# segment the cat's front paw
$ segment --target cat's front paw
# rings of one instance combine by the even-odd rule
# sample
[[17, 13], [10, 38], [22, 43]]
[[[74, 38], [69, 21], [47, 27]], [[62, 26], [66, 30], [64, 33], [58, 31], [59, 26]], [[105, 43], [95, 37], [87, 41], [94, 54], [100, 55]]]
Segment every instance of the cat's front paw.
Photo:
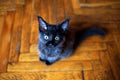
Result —
[[45, 64], [48, 65], [48, 66], [54, 64], [48, 61], [45, 61]]
[[39, 62], [40, 61], [44, 62], [46, 60], [39, 58]]

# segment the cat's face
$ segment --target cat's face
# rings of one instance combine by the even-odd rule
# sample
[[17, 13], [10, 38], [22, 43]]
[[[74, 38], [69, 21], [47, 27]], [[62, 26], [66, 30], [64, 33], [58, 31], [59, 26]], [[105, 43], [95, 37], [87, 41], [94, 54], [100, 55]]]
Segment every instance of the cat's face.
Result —
[[64, 43], [65, 39], [65, 34], [68, 28], [69, 19], [67, 19], [63, 22], [61, 24], [55, 25], [51, 25], [46, 22], [40, 17], [38, 17], [39, 25], [39, 41], [45, 45], [45, 46], [50, 47], [55, 47], [63, 43]]

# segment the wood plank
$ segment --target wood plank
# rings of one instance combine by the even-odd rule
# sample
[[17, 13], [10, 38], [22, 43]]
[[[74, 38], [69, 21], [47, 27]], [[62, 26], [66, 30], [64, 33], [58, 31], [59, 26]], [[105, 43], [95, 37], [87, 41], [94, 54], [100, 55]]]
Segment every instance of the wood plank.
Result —
[[18, 6], [18, 3], [20, 5], [24, 5], [25, 4], [25, 0], [15, 0], [15, 2]]
[[28, 62], [39, 61], [39, 58], [38, 53], [36, 53], [30, 52], [32, 53], [21, 53], [19, 58], [19, 62]]
[[34, 0], [33, 3], [33, 15], [39, 15], [37, 14], [41, 15], [40, 14], [41, 9], [40, 11], [41, 8], [41, 0]]
[[23, 19], [20, 17], [23, 17], [23, 11], [24, 13], [23, 9], [24, 11], [23, 6], [16, 6], [16, 10], [14, 22], [12, 32], [11, 42], [10, 47], [9, 61], [10, 63], [13, 62], [18, 62], [18, 57], [20, 53], [21, 39], [22, 27]]
[[[79, 27], [83, 25], [81, 24], [88, 24], [89, 23], [90, 24], [91, 22], [93, 26], [93, 22], [95, 26], [95, 23], [98, 27], [99, 25], [97, 24], [104, 23], [119, 23], [120, 16], [118, 15], [109, 15], [105, 14], [107, 15], [98, 15], [100, 16], [96, 15], [89, 15], [91, 16], [87, 15], [76, 15], [78, 16], [72, 15], [71, 17], [70, 26], [79, 26]], [[90, 26], [89, 24], [88, 26]]]
[[94, 3], [81, 3], [80, 6], [82, 8], [92, 8], [103, 7], [107, 7], [112, 9], [116, 9], [120, 8], [120, 4], [119, 6], [120, 2], [111, 2], [113, 3], [109, 2], [107, 3], [96, 3], [98, 4]]
[[[72, 0], [73, 9], [75, 14], [78, 15], [101, 15], [105, 14], [103, 15], [107, 14], [108, 15], [107, 13], [112, 14], [119, 14], [120, 10], [118, 9], [111, 9], [111, 6], [113, 6], [117, 4], [120, 4], [120, 2], [113, 3], [115, 2], [112, 3], [102, 4], [103, 3], [99, 4], [80, 4], [80, 1], [76, 0], [74, 0], [73, 2]], [[98, 12], [97, 14], [95, 13]], [[119, 7], [118, 5], [117, 7]], [[96, 8], [96, 6], [97, 6], [97, 7]]]
[[74, 10], [79, 9], [80, 8], [79, 3], [80, 5], [80, 1], [78, 0], [71, 0], [72, 5]]
[[[78, 15], [108, 15], [109, 12], [109, 16], [111, 13], [111, 15], [115, 14], [113, 15], [119, 15], [120, 10], [112, 9], [105, 7], [107, 8], [103, 8], [102, 7], [98, 8], [83, 8], [74, 10], [74, 13]], [[95, 13], [98, 12], [98, 14]]]
[[93, 70], [88, 70], [84, 71], [84, 76], [85, 80], [95, 80], [95, 76], [94, 75]]
[[64, 21], [65, 15], [65, 10], [63, 0], [56, 0], [56, 23], [62, 23], [60, 22]]
[[[91, 62], [93, 67], [93, 70], [97, 70], [95, 71], [100, 70], [106, 70], [103, 66], [102, 62], [99, 60], [95, 60]], [[103, 52], [103, 54], [104, 54], [104, 53]]]
[[39, 16], [42, 14], [40, 13], [41, 9], [41, 0], [34, 0], [33, 8], [32, 13], [32, 19], [31, 26], [32, 24], [31, 31], [30, 42], [31, 44], [39, 42], [38, 41], [38, 16]]
[[83, 60], [82, 62], [81, 60], [82, 68], [83, 72], [85, 70], [92, 70], [93, 68], [91, 62], [95, 60]]
[[106, 15], [102, 16], [88, 16], [79, 15], [75, 16], [71, 16], [70, 24], [69, 27], [72, 28], [77, 28], [81, 30], [85, 28], [92, 27], [98, 27], [106, 29], [108, 32], [109, 30], [108, 34], [110, 31], [117, 30], [117, 25], [115, 24], [119, 24], [118, 20], [120, 16], [113, 16], [109, 15], [105, 16]]
[[49, 20], [49, 18], [48, 15], [49, 17], [48, 6], [45, 5], [48, 5], [48, 0], [41, 0], [41, 4], [40, 15], [47, 23]]
[[73, 0], [64, 0], [65, 13], [65, 17], [68, 18], [66, 17], [71, 17], [73, 15], [73, 11], [72, 2], [71, 1]]
[[7, 3], [9, 4], [5, 3], [4, 4], [0, 4], [0, 11], [15, 11], [15, 6], [16, 8], [15, 3]]
[[79, 0], [80, 3], [86, 3], [88, 1], [86, 0]]
[[25, 4], [25, 0], [17, 0], [13, 1], [11, 0], [3, 1], [5, 0], [0, 0], [0, 6], [3, 7], [8, 7], [10, 10], [11, 7], [15, 7], [17, 5], [24, 5]]
[[12, 12], [8, 12], [8, 13], [5, 18], [6, 18], [4, 23], [1, 35], [0, 44], [1, 44], [0, 47], [0, 72], [6, 72], [7, 68], [8, 59], [9, 53], [10, 44], [11, 36], [11, 31], [14, 19], [14, 12], [10, 11]]
[[0, 16], [0, 25], [1, 23], [0, 28], [0, 39], [1, 37], [2, 32], [5, 19], [5, 16]]
[[0, 4], [5, 4], [5, 3], [6, 2], [6, 4], [10, 3], [12, 2], [9, 0], [10, 1], [4, 1], [2, 0], [0, 2]]
[[56, 22], [56, 14], [57, 16], [56, 11], [57, 11], [56, 7], [54, 7], [56, 4], [56, 0], [48, 0], [48, 6], [49, 18], [49, 23], [51, 24], [55, 24]]
[[[100, 53], [103, 53], [103, 51], [78, 51], [74, 53], [73, 54], [72, 56], [65, 59], [62, 59], [62, 61], [66, 61], [77, 60], [99, 60], [99, 57]], [[29, 53], [21, 53], [19, 59], [20, 62], [26, 62], [39, 61], [39, 57], [37, 52], [33, 52]]]
[[30, 47], [30, 52], [38, 52], [38, 44], [32, 44]]
[[32, 0], [26, 0], [25, 11], [23, 18], [22, 32], [21, 43], [21, 50], [19, 51], [24, 52], [29, 52], [30, 42], [31, 28], [31, 18], [32, 4]]
[[119, 2], [119, 0], [99, 0], [101, 1], [97, 0], [93, 0], [89, 1], [90, 0], [85, 0], [86, 2], [84, 3], [97, 3], [95, 4], [100, 3], [107, 3], [111, 2], [109, 3], [115, 2]]
[[[25, 72], [23, 71], [27, 72], [25, 71], [29, 72], [34, 71], [34, 72], [43, 71], [50, 71], [48, 72], [55, 71], [70, 71], [85, 70], [92, 70], [93, 68], [91, 62], [92, 61], [94, 60], [89, 61], [85, 60], [87, 61], [59, 61], [53, 64], [54, 65], [47, 66], [43, 63], [39, 62], [20, 62], [16, 64], [9, 64], [8, 67], [8, 72]], [[64, 67], [65, 68], [62, 67], [63, 65]]]
[[80, 50], [76, 51], [75, 54], [74, 52], [72, 56], [64, 60], [82, 60], [80, 61], [85, 60], [89, 60], [87, 61], [92, 60], [99, 60], [99, 53], [103, 51], [78, 51]]
[[0, 10], [0, 16], [3, 16], [7, 14], [7, 11], [3, 10]]
[[78, 46], [79, 51], [87, 51], [85, 50], [89, 51], [98, 50], [103, 50], [107, 49], [106, 44], [107, 43], [94, 43], [90, 42], [92, 43], [83, 43], [79, 45], [81, 46]]
[[81, 73], [80, 71], [73, 71], [67, 72], [69, 71], [65, 72], [15, 72], [11, 73], [13, 72], [6, 73], [2, 73], [0, 76], [0, 80], [8, 80], [6, 79], [13, 80], [17, 80], [15, 79], [20, 80], [82, 80]]
[[113, 35], [114, 40], [118, 51], [119, 53], [120, 56], [120, 49], [119, 51], [120, 47], [120, 30], [119, 26], [120, 28], [120, 23], [116, 23], [117, 28], [116, 32], [117, 33]]
[[[72, 16], [72, 18], [70, 22], [70, 27], [74, 27], [72, 26], [77, 27], [79, 28], [79, 26], [82, 30], [83, 27], [93, 27], [93, 26], [106, 28], [106, 29], [110, 30], [115, 29], [117, 30], [117, 26], [113, 27], [113, 25], [119, 24], [118, 20], [119, 22], [119, 18], [120, 16], [116, 15], [112, 16], [114, 15], [109, 15], [105, 16], [107, 15], [101, 16], [100, 15], [98, 16], [93, 15], [95, 16], [88, 16], [78, 15], [76, 16]], [[108, 28], [108, 26], [110, 27], [112, 28]]]
[[100, 53], [100, 58], [102, 65], [105, 70], [111, 70], [111, 66], [109, 60], [109, 55], [107, 51], [106, 50], [102, 51], [105, 53]]
[[31, 44], [35, 44], [36, 43], [37, 45], [38, 41], [38, 17], [36, 15], [32, 15], [32, 20], [31, 24], [32, 22], [31, 26], [32, 24], [31, 31], [30, 42]]
[[[82, 67], [82, 65], [80, 61], [59, 61], [53, 64], [54, 65], [47, 66], [43, 63], [39, 62], [20, 62], [14, 65], [9, 64], [8, 67], [8, 72], [19, 72], [28, 71], [26, 72], [32, 71], [36, 71], [34, 72], [38, 71], [36, 72], [41, 71], [71, 71], [75, 70], [73, 71], [85, 69]], [[90, 65], [89, 67], [91, 67]]]
[[[115, 80], [111, 70], [110, 69], [105, 67], [107, 64], [105, 64], [100, 61], [92, 61], [93, 68], [93, 72], [94, 78], [96, 80]], [[103, 54], [104, 54], [104, 53], [103, 52]], [[109, 65], [109, 67], [110, 67], [110, 66]]]
[[119, 64], [120, 59], [120, 55], [119, 51], [118, 51], [116, 46], [115, 43], [108, 43], [107, 46], [109, 56], [109, 60], [111, 67], [113, 71], [113, 74], [115, 78], [115, 80], [119, 80], [120, 78], [119, 73], [120, 75], [120, 70], [119, 72], [120, 68], [120, 62]]
[[[109, 60], [109, 55], [107, 51], [103, 51], [105, 52], [102, 54], [100, 54], [101, 61], [102, 65], [105, 70], [103, 73], [104, 73], [105, 77], [105, 79], [103, 80], [115, 80], [114, 76], [112, 72], [111, 66]], [[105, 73], [105, 71], [106, 71], [106, 72]]]
[[94, 73], [95, 79], [96, 80], [115, 80], [112, 75], [111, 71], [107, 70], [96, 70], [92, 73]]
[[108, 58], [109, 57], [107, 52], [105, 50], [104, 53], [100, 53], [100, 61], [94, 61], [92, 62], [93, 68], [93, 70], [94, 78], [100, 80], [115, 80], [114, 77], [113, 73], [112, 72], [111, 67], [109, 63]]

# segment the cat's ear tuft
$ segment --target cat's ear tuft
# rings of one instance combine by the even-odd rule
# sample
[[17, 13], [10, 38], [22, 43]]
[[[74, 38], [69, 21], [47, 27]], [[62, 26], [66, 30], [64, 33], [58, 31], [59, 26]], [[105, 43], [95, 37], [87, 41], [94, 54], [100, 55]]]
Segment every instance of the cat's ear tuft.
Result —
[[39, 30], [47, 30], [47, 24], [43, 19], [42, 17], [38, 16], [39, 28]]
[[66, 18], [68, 19], [64, 19], [66, 20], [62, 22], [61, 27], [63, 31], [66, 31], [68, 29], [69, 23], [70, 18]]

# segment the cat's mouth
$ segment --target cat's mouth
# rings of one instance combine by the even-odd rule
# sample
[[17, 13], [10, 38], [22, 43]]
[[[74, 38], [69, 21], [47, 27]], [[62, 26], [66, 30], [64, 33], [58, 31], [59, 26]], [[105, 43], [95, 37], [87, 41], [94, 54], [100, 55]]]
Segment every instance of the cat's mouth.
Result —
[[46, 46], [49, 47], [56, 47], [56, 44], [51, 43], [47, 43]]

